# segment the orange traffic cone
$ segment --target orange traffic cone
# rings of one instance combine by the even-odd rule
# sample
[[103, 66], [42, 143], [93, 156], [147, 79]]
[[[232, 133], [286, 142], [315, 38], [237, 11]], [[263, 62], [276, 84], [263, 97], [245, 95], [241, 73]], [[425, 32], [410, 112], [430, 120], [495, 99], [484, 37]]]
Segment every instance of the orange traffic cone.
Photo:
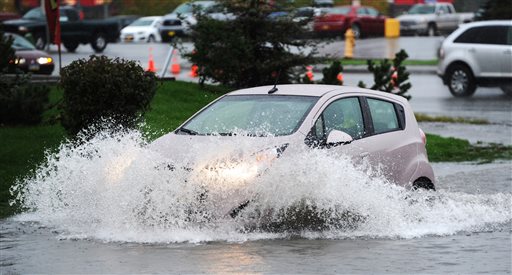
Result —
[[310, 81], [313, 81], [314, 76], [313, 73], [313, 67], [311, 66], [307, 66], [306, 68], [307, 70], [306, 75]]
[[339, 74], [338, 72], [337, 79], [340, 83], [342, 86], [343, 82], [343, 74], [340, 72]]
[[397, 87], [397, 80], [398, 76], [397, 71], [394, 71], [391, 77], [391, 82], [394, 87]]
[[149, 58], [148, 67], [146, 71], [152, 72], [156, 72], [155, 64], [153, 58], [152, 52], [152, 48], [149, 48]]
[[175, 75], [180, 74], [181, 70], [181, 67], [179, 63], [179, 58], [178, 56], [179, 54], [175, 49], [173, 53], [172, 63], [171, 67], [170, 72]]
[[195, 64], [194, 64], [191, 66], [191, 70], [189, 75], [192, 77], [198, 77], [198, 66]]

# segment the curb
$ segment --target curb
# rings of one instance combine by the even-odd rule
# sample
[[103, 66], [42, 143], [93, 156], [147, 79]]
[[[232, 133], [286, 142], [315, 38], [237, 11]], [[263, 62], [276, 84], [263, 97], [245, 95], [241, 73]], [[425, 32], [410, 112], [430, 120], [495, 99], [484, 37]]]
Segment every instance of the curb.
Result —
[[[437, 75], [437, 67], [428, 65], [408, 65], [406, 67], [408, 72], [412, 74], [433, 75]], [[343, 73], [366, 73], [371, 74], [368, 70], [366, 65], [343, 65]], [[322, 70], [328, 66], [324, 64], [313, 65], [313, 73], [322, 73]], [[182, 70], [190, 70], [189, 63], [185, 64], [180, 64]]]

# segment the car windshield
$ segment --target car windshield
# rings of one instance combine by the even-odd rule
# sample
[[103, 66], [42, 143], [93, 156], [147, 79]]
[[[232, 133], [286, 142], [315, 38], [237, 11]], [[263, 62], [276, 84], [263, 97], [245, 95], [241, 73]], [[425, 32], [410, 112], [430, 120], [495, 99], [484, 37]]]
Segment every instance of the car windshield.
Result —
[[326, 10], [327, 12], [325, 13], [330, 14], [341, 14], [345, 15], [350, 13], [351, 9], [351, 7], [339, 7], [337, 8], [331, 8]]
[[22, 17], [25, 19], [40, 19], [44, 18], [44, 16], [43, 12], [41, 8], [35, 8], [30, 10]]
[[435, 8], [434, 6], [426, 5], [415, 5], [407, 12], [410, 14], [431, 14], [435, 12]]
[[189, 14], [194, 12], [194, 8], [200, 11], [208, 8], [215, 4], [214, 2], [205, 1], [203, 2], [184, 3], [178, 6], [172, 13], [177, 14]]
[[252, 95], [233, 95], [224, 97], [210, 106], [194, 117], [182, 127], [185, 131], [178, 131], [178, 133], [185, 132], [203, 135], [230, 135], [234, 133], [238, 133], [253, 136], [279, 136], [291, 134], [297, 130], [306, 115], [318, 99], [318, 97], [308, 96]]
[[153, 22], [155, 20], [151, 19], [137, 19], [137, 20], [130, 24], [130, 26], [150, 26]]
[[18, 35], [12, 34], [7, 34], [7, 36], [10, 36], [14, 38], [12, 46], [14, 49], [15, 50], [35, 50], [35, 48], [29, 41], [22, 37]]

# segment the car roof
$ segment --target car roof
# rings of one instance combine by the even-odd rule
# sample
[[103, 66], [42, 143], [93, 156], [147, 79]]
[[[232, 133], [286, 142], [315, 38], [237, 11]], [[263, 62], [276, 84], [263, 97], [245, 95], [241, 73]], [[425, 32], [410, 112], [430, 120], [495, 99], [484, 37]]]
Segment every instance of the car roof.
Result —
[[462, 25], [462, 26], [466, 27], [485, 26], [502, 25], [511, 26], [512, 24], [512, 20], [489, 20], [487, 21], [479, 21], [467, 23]]
[[[396, 101], [403, 102], [407, 100], [405, 98], [395, 95], [389, 93], [356, 87], [349, 86], [314, 84], [287, 84], [275, 86], [279, 89], [271, 95], [287, 95], [310, 96], [322, 97], [323, 96], [333, 96], [343, 94], [354, 93], [364, 95], [372, 95], [380, 97], [385, 97]], [[267, 86], [263, 86], [238, 90], [228, 93], [228, 95], [261, 95], [268, 94], [269, 90], [273, 88], [272, 84]]]
[[143, 20], [141, 19], [149, 20], [147, 19], [152, 20], [160, 19], [163, 17], [161, 16], [146, 16], [144, 17], [140, 17], [136, 19], [138, 20]]

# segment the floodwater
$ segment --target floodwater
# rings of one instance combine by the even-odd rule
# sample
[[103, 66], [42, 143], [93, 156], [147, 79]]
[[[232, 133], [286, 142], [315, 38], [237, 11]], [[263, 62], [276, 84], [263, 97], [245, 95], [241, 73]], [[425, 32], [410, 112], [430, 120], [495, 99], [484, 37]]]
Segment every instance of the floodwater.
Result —
[[[0, 273], [343, 273], [478, 273], [511, 274], [512, 165], [510, 161], [478, 165], [470, 163], [440, 163], [433, 165], [437, 178], [437, 192], [410, 191], [390, 183], [373, 173], [353, 165], [349, 159], [332, 155], [321, 150], [290, 156], [284, 155], [259, 177], [230, 180], [224, 178], [227, 174], [219, 174], [203, 177], [186, 168], [201, 163], [201, 159], [183, 158], [170, 159], [149, 148], [137, 132], [122, 135], [99, 137], [80, 145], [64, 144], [58, 152], [48, 155], [47, 164], [39, 168], [32, 177], [22, 180], [12, 191], [18, 197], [14, 202], [28, 209], [25, 213], [0, 221]], [[191, 156], [198, 152], [207, 159], [220, 158], [225, 148], [214, 142], [208, 146], [190, 145]], [[222, 212], [238, 197], [253, 195], [251, 203], [233, 219]], [[250, 148], [244, 139], [235, 141], [240, 148]], [[203, 197], [206, 188], [209, 196]]]

